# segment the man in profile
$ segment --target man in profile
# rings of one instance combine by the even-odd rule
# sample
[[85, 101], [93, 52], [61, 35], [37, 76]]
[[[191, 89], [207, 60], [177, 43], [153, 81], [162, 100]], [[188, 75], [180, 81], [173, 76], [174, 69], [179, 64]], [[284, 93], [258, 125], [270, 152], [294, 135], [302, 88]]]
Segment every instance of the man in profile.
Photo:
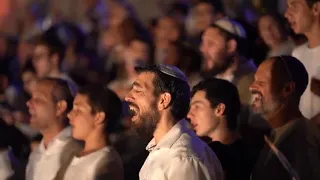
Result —
[[158, 65], [156, 66], [141, 67], [137, 68], [138, 76], [125, 100], [129, 103], [130, 110], [132, 114], [132, 124], [139, 134], [154, 138], [149, 143], [146, 148], [150, 152], [149, 155], [140, 171], [140, 179], [155, 180], [153, 179], [174, 180], [222, 180], [223, 177], [221, 165], [218, 159], [211, 149], [202, 141], [201, 141], [189, 126], [188, 122], [184, 119], [188, 113], [190, 100], [190, 88], [188, 84], [187, 79], [181, 70], [173, 66]]

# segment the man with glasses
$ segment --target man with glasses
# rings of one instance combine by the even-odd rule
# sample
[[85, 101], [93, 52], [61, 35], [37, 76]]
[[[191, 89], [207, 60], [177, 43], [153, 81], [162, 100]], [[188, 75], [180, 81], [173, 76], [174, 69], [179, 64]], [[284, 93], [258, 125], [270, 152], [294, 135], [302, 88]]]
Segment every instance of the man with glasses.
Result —
[[132, 114], [132, 127], [140, 134], [153, 138], [149, 143], [146, 148], [150, 153], [139, 173], [140, 179], [149, 180], [157, 179], [176, 180], [222, 180], [223, 177], [221, 165], [215, 154], [212, 151], [204, 142], [199, 139], [190, 127], [189, 123], [184, 119], [188, 113], [190, 100], [190, 88], [188, 84], [187, 79], [181, 70], [173, 66], [157, 65], [158, 66], [140, 67], [136, 68], [139, 75], [134, 83], [132, 88], [125, 100], [129, 103], [130, 110]]
[[255, 80], [250, 89], [253, 95], [253, 99], [252, 108], [254, 112], [264, 117], [272, 129], [271, 134], [269, 138], [288, 160], [294, 171], [286, 170], [287, 167], [283, 166], [280, 161], [267, 145], [263, 149], [252, 173], [252, 180], [291, 180], [295, 173], [302, 179], [315, 180], [320, 178], [319, 170], [320, 164], [319, 148], [320, 136], [317, 128], [311, 122], [306, 120], [299, 110], [299, 104], [300, 98], [304, 92], [308, 84], [308, 74], [303, 64], [297, 59], [291, 56], [280, 56], [271, 58], [264, 61], [259, 67], [255, 75]]

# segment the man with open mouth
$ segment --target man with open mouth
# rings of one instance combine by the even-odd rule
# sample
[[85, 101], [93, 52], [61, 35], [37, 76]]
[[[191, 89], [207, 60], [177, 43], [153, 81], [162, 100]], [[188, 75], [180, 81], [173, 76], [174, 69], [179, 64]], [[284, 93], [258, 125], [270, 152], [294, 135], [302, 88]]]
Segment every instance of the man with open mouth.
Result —
[[184, 119], [189, 111], [190, 95], [190, 88], [187, 79], [182, 71], [176, 67], [165, 65], [153, 65], [155, 66], [137, 67], [138, 76], [133, 85], [131, 90], [125, 99], [129, 104], [130, 111], [132, 115], [132, 127], [139, 134], [148, 137], [153, 137], [146, 148], [150, 153], [139, 173], [140, 179], [149, 180], [157, 179], [176, 180], [210, 180], [212, 179], [219, 180], [223, 178], [223, 174], [220, 162], [213, 151], [201, 140], [197, 136], [194, 131], [190, 128], [190, 124]]

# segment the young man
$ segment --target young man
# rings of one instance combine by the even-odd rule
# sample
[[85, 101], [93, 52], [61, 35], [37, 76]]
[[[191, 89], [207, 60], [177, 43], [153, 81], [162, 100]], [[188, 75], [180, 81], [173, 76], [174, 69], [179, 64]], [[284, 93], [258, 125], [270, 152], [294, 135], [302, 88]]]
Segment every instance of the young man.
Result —
[[139, 133], [149, 137], [153, 137], [146, 148], [150, 153], [143, 166], [140, 171], [139, 178], [148, 180], [159, 179], [174, 180], [178, 179], [191, 180], [206, 180], [213, 179], [222, 180], [223, 176], [220, 162], [210, 148], [202, 141], [197, 137], [193, 130], [189, 129], [189, 124], [184, 118], [188, 114], [190, 99], [190, 88], [187, 82], [187, 79], [181, 70], [173, 66], [158, 65], [154, 66], [140, 67], [136, 69], [139, 75], [134, 83], [132, 88], [125, 100], [129, 103], [130, 110], [132, 114], [132, 127]]
[[81, 89], [80, 89], [74, 100], [73, 109], [68, 115], [73, 130], [72, 135], [75, 139], [84, 141], [86, 146], [72, 159], [70, 164], [67, 169], [63, 179], [67, 180], [72, 179], [82, 180], [102, 178], [109, 179], [122, 180], [124, 176], [121, 159], [117, 152], [110, 145], [108, 134], [119, 120], [122, 112], [122, 103], [115, 93], [108, 89], [98, 85], [89, 85]]
[[225, 180], [242, 179], [250, 179], [251, 170], [255, 162], [255, 158], [250, 147], [246, 144], [237, 131], [237, 120], [241, 105], [237, 89], [233, 84], [225, 80], [213, 78], [202, 81], [193, 88], [192, 94], [191, 107], [187, 117], [191, 120], [191, 123], [198, 136], [204, 137], [205, 136], [209, 137], [212, 141], [208, 144], [216, 154], [220, 161], [225, 174]]
[[292, 28], [296, 34], [303, 34], [308, 38], [308, 42], [298, 47], [293, 51], [292, 55], [301, 61], [305, 67], [309, 75], [309, 82], [306, 90], [301, 98], [300, 105], [300, 109], [302, 113], [306, 118], [311, 119], [317, 116], [320, 116], [320, 93], [319, 89], [316, 91], [310, 87], [315, 86], [320, 87], [320, 62], [318, 57], [320, 56], [320, 38], [319, 40], [320, 32], [320, 0], [288, 0], [288, 8], [285, 15], [290, 23]]
[[61, 171], [60, 166], [72, 155], [74, 151], [77, 152], [81, 147], [72, 138], [71, 133], [71, 129], [68, 125], [67, 113], [72, 109], [72, 105], [73, 97], [70, 90], [69, 84], [65, 81], [61, 79], [51, 78], [46, 78], [38, 81], [32, 93], [32, 97], [27, 103], [31, 117], [30, 122], [31, 127], [39, 131], [43, 137], [39, 146], [30, 155], [26, 171], [26, 180], [37, 180], [43, 179], [50, 180], [55, 179], [58, 171]]
[[286, 157], [292, 168], [290, 171], [281, 162], [282, 158], [279, 159], [275, 153], [266, 145], [261, 152], [257, 162], [252, 172], [252, 180], [293, 180], [293, 175], [292, 171], [296, 172], [300, 179], [317, 180], [320, 176], [320, 170], [319, 172], [320, 162], [319, 149], [320, 135], [319, 131], [314, 124], [304, 118], [299, 109], [299, 101], [307, 86], [308, 82], [308, 74], [305, 68], [301, 62], [295, 58], [290, 56], [280, 56], [271, 58], [264, 61], [259, 67], [255, 75], [255, 80], [250, 89], [254, 97], [252, 108], [256, 113], [263, 116], [272, 128], [272, 132], [269, 138], [282, 153]]
[[[32, 61], [36, 71], [38, 78], [43, 78], [47, 77], [58, 78], [68, 81], [70, 83], [74, 84], [74, 81], [69, 77], [66, 73], [62, 72], [62, 63], [65, 58], [67, 44], [63, 41], [68, 41], [68, 39], [62, 39], [61, 34], [66, 33], [64, 35], [68, 36], [70, 32], [67, 29], [67, 27], [59, 26], [55, 27], [55, 26], [48, 30], [40, 37], [36, 43], [35, 47]], [[73, 93], [75, 93], [77, 87], [75, 85], [71, 86], [76, 89], [72, 89]], [[68, 37], [63, 37], [66, 38]]]

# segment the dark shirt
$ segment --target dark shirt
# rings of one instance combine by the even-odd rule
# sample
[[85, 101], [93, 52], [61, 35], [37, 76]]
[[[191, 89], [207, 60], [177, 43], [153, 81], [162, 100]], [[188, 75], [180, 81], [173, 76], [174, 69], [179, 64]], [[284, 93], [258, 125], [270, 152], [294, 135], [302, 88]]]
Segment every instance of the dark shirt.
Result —
[[256, 158], [251, 151], [251, 148], [245, 143], [243, 139], [238, 139], [238, 140], [231, 144], [227, 145], [221, 143], [217, 141], [213, 142], [210, 143], [209, 146], [215, 153], [220, 161], [223, 169], [225, 173], [225, 179], [228, 180], [249, 180], [253, 166], [256, 160]]

